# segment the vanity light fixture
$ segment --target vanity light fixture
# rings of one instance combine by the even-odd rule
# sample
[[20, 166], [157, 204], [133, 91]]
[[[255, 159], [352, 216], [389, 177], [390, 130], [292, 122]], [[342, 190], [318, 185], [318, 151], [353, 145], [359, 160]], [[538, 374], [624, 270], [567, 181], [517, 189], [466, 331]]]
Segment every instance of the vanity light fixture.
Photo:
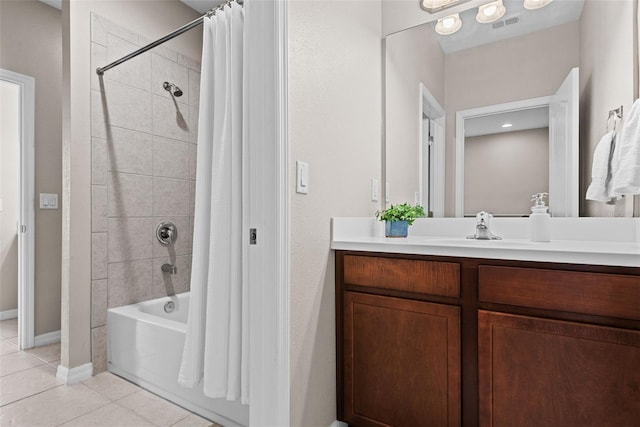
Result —
[[420, 7], [424, 10], [430, 13], [434, 13], [448, 8], [461, 3], [468, 1], [469, 0], [420, 0]]
[[539, 9], [546, 6], [554, 0], [524, 0], [524, 8], [528, 10], [532, 10]]
[[458, 31], [462, 26], [462, 22], [460, 18], [458, 13], [451, 15], [438, 19], [435, 29], [436, 32], [441, 35], [450, 35]]
[[[506, 13], [506, 9], [503, 3], [503, 0], [497, 0], [483, 5], [478, 8], [478, 12], [476, 16], [477, 22], [482, 23], [491, 23], [503, 17]], [[536, 0], [539, 1], [545, 1], [543, 0]]]

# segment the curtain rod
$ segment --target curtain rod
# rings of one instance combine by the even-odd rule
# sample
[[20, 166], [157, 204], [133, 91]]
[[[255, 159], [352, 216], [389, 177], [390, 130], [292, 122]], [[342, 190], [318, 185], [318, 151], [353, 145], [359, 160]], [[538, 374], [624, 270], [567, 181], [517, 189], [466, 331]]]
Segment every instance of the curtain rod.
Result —
[[242, 0], [228, 0], [221, 4], [213, 8], [201, 16], [166, 35], [115, 61], [103, 67], [99, 67], [96, 69], [96, 73], [101, 76], [104, 72], [125, 62], [172, 39], [185, 32], [202, 24], [205, 17], [211, 17], [214, 13], [230, 3], [235, 2], [241, 5], [245, 2]]

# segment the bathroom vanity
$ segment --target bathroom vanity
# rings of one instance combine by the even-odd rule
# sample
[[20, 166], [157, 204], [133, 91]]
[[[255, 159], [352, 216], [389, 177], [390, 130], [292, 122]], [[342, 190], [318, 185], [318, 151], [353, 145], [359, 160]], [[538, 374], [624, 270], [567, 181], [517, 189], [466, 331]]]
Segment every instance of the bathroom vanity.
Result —
[[[489, 243], [418, 236], [394, 240], [365, 234], [368, 226], [363, 226], [359, 238], [353, 222], [344, 228], [334, 220], [333, 247], [336, 251], [336, 318], [338, 419], [356, 426], [477, 426], [570, 426], [635, 425], [640, 415], [640, 247], [636, 239], [638, 222], [629, 221], [631, 236], [629, 242], [567, 241], [532, 246], [523, 239], [506, 240], [492, 248]], [[345, 229], [350, 236], [339, 235]]]

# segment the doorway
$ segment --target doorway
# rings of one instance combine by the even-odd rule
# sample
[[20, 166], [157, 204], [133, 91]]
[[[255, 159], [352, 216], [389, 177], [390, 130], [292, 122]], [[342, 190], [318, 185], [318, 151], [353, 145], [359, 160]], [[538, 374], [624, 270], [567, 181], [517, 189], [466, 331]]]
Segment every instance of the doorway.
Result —
[[[32, 77], [0, 68], [1, 111], [0, 116], [0, 159], [0, 218], [2, 224], [0, 228], [2, 282], [0, 284], [3, 297], [8, 296], [9, 305], [1, 307], [0, 314], [3, 320], [17, 318], [18, 334], [18, 344], [21, 350], [34, 347], [34, 175], [34, 131], [35, 109], [35, 81]], [[17, 300], [12, 296], [17, 292]]]
[[420, 106], [421, 116], [419, 144], [420, 161], [419, 170], [419, 193], [415, 201], [423, 206], [428, 217], [444, 217], [445, 175], [444, 171], [445, 159], [445, 112], [438, 102], [425, 85], [420, 83]]

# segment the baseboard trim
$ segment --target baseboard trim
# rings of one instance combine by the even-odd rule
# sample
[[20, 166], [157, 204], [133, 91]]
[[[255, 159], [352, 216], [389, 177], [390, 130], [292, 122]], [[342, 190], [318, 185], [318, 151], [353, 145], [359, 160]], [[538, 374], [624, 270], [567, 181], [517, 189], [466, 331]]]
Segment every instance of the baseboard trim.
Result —
[[61, 332], [62, 331], [59, 330], [35, 336], [34, 343], [35, 347], [43, 346], [51, 344], [58, 343], [61, 341]]
[[92, 363], [87, 363], [77, 367], [69, 369], [61, 365], [59, 365], [57, 369], [56, 378], [62, 381], [67, 385], [74, 384], [83, 381], [92, 377], [93, 369]]
[[0, 311], [0, 320], [7, 320], [15, 318], [19, 317], [18, 316], [18, 309], [14, 309], [10, 310]]
[[329, 426], [332, 427], [348, 427], [348, 424], [341, 421], [336, 420]]

